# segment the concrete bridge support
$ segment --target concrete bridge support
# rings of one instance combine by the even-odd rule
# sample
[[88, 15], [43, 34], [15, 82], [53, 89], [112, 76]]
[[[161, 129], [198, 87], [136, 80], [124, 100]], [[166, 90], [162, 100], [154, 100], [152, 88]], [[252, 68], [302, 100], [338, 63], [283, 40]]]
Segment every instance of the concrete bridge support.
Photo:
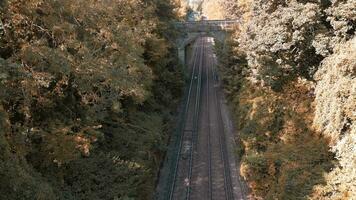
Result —
[[184, 66], [186, 62], [186, 47], [190, 44], [194, 43], [195, 40], [199, 37], [210, 37], [214, 38], [215, 41], [218, 41], [223, 42], [225, 39], [228, 33], [224, 31], [211, 31], [209, 32], [197, 32], [187, 33], [186, 32], [185, 37], [180, 38], [180, 39], [177, 46], [178, 50], [178, 57], [180, 61]]

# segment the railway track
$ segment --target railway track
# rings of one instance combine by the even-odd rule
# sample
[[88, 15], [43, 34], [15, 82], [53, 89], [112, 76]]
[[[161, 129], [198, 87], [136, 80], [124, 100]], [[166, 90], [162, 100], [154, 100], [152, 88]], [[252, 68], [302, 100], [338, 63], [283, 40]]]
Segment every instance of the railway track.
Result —
[[216, 87], [218, 83], [216, 72], [214, 68], [215, 63], [211, 46], [206, 47], [206, 43], [213, 42], [206, 38], [199, 38], [195, 44], [191, 64], [190, 82], [187, 93], [186, 102], [184, 106], [182, 128], [180, 135], [175, 161], [174, 169], [171, 175], [172, 177], [169, 194], [166, 199], [173, 200], [192, 200], [190, 199], [203, 200], [218, 200], [222, 199], [229, 200], [234, 200], [234, 195], [231, 177], [228, 153], [226, 146], [224, 127], [221, 112], [220, 104]]
[[[208, 120], [208, 130], [207, 135], [208, 143], [207, 147], [208, 155], [208, 187], [209, 189], [208, 194], [208, 198], [211, 200], [212, 200], [213, 196], [212, 195], [212, 161], [211, 140], [211, 128], [210, 130], [211, 123], [210, 118], [210, 114], [209, 112], [207, 116]], [[210, 83], [210, 78], [209, 67], [206, 71], [207, 87], [206, 86], [207, 97], [209, 97]], [[210, 99], [209, 98], [205, 98], [208, 100], [206, 100], [207, 104], [206, 109], [209, 110], [210, 103]], [[207, 62], [210, 63], [212, 62]]]
[[[237, 174], [236, 179], [236, 185], [234, 186], [238, 187], [238, 191], [239, 190], [237, 195], [234, 194], [234, 190], [232, 181], [233, 177], [230, 172], [229, 167], [230, 162], [229, 160], [228, 151], [225, 145], [221, 145], [221, 152], [223, 152], [225, 159], [226, 170], [229, 174], [230, 175], [226, 176], [228, 179], [228, 184], [230, 187], [228, 192], [231, 199], [237, 199], [241, 200], [245, 199], [247, 194], [248, 194], [248, 190], [246, 185], [241, 179], [240, 175]], [[219, 87], [221, 84], [220, 85], [220, 80], [218, 79], [218, 75], [216, 71], [216, 68], [212, 67], [213, 78], [215, 83], [213, 83]], [[219, 112], [219, 119], [221, 122], [223, 121], [222, 116], [221, 110], [222, 112], [221, 105], [220, 103], [219, 105], [217, 105]], [[221, 139], [225, 144], [226, 140], [225, 134], [221, 134], [222, 139]], [[220, 90], [216, 90], [215, 93], [217, 100], [221, 94], [218, 94]], [[217, 60], [213, 59], [212, 63], [216, 66], [217, 66]]]
[[[217, 113], [216, 115], [217, 117], [217, 124], [219, 132], [219, 140], [218, 138], [219, 144], [219, 149], [223, 166], [223, 171], [224, 183], [225, 187], [224, 188], [226, 199], [231, 200], [235, 199], [234, 198], [234, 194], [232, 184], [232, 179], [231, 175], [229, 162], [228, 153], [226, 145], [226, 141], [224, 124], [222, 118], [221, 107], [218, 96], [218, 92], [214, 87], [213, 96]], [[214, 67], [212, 67], [212, 75], [214, 83], [214, 86], [218, 86], [219, 84], [218, 76]], [[214, 61], [211, 62], [214, 63]]]
[[190, 80], [186, 102], [184, 106], [183, 117], [184, 117], [182, 125], [183, 128], [180, 134], [181, 136], [179, 142], [177, 155], [176, 159], [176, 163], [174, 168], [173, 175], [172, 185], [170, 189], [169, 196], [169, 200], [178, 199], [182, 199], [183, 193], [186, 199], [190, 199], [191, 187], [190, 189], [193, 161], [193, 156], [195, 136], [197, 131], [196, 125], [195, 124], [197, 120], [199, 109], [200, 90], [201, 82], [201, 68], [200, 61], [202, 58], [202, 48], [199, 40], [194, 47], [191, 73]]

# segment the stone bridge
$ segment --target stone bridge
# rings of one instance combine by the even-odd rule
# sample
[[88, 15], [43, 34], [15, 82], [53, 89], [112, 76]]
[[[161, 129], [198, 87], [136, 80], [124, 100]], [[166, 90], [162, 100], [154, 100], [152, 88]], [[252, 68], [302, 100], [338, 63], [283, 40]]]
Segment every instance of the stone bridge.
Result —
[[233, 31], [238, 24], [238, 20], [204, 20], [200, 21], [196, 21], [176, 22], [175, 27], [181, 32], [181, 36], [176, 43], [178, 48], [178, 54], [179, 58], [183, 64], [185, 63], [186, 51], [186, 47], [193, 42], [200, 36], [208, 36], [212, 37], [216, 40], [223, 42], [227, 34]]

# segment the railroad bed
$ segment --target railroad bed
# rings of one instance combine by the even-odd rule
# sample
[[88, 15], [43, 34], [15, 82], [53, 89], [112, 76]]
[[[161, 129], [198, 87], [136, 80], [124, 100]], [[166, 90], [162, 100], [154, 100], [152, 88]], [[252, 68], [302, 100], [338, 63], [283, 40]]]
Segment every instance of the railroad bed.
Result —
[[178, 143], [178, 150], [175, 156], [175, 162], [171, 175], [171, 181], [169, 187], [169, 191], [166, 199], [173, 200], [224, 200], [243, 199], [235, 194], [232, 179], [228, 152], [226, 142], [226, 138], [222, 116], [218, 88], [219, 90], [219, 82], [216, 70], [216, 59], [213, 52], [213, 38], [203, 37], [197, 39], [194, 45], [192, 59], [189, 63], [190, 79], [186, 100], [184, 106], [182, 126]]

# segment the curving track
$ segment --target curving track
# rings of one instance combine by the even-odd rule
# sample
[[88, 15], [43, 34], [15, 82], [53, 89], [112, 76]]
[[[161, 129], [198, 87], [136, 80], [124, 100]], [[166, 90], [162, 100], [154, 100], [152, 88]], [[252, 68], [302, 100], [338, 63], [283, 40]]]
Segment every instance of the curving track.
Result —
[[169, 200], [223, 200], [244, 199], [242, 192], [235, 192], [236, 188], [241, 188], [240, 191], [243, 191], [242, 186], [233, 181], [229, 159], [229, 151], [227, 150], [225, 130], [221, 110], [219, 90], [219, 82], [217, 78], [216, 68], [216, 59], [213, 52], [213, 38], [202, 37], [204, 38], [198, 38], [193, 48], [193, 55], [190, 64], [190, 81], [186, 103], [184, 107], [183, 122], [183, 127], [179, 143], [179, 150], [176, 157], [172, 181], [169, 193]]

